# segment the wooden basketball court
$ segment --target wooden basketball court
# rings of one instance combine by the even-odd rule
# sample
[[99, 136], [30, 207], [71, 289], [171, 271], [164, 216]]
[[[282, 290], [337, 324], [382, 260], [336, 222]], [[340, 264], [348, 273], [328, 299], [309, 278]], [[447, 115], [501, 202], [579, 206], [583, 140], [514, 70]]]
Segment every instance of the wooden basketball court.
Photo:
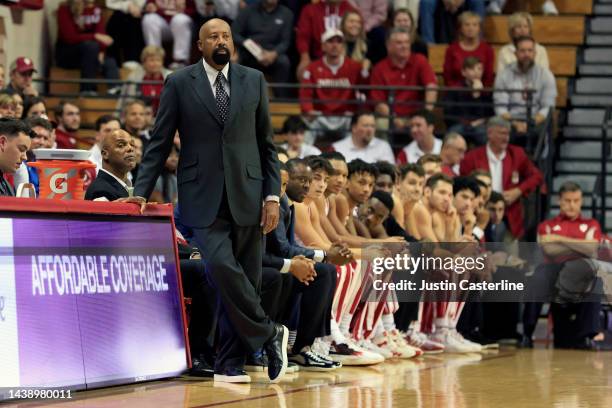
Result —
[[188, 377], [75, 393], [71, 401], [11, 403], [5, 407], [59, 406], [74, 407], [218, 407], [302, 407], [306, 408], [377, 407], [561, 407], [612, 407], [612, 353], [572, 351], [546, 349], [526, 350], [503, 349], [485, 354], [446, 354], [410, 360], [400, 360], [365, 368], [343, 368], [332, 373], [298, 373], [290, 375], [277, 385], [269, 385], [264, 374], [252, 375], [253, 383], [246, 385], [224, 384], [216, 387], [212, 381]]

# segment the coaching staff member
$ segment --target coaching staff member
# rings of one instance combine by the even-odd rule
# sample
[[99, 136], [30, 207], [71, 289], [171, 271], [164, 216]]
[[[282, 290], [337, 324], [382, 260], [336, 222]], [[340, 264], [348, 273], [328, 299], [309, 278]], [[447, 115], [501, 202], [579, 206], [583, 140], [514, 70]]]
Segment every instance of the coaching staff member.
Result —
[[179, 132], [181, 143], [178, 171], [179, 198], [183, 223], [194, 229], [194, 237], [219, 294], [219, 348], [215, 366], [215, 380], [226, 382], [250, 382], [250, 378], [243, 369], [246, 354], [264, 348], [269, 359], [268, 374], [273, 383], [284, 374], [287, 363], [286, 348], [288, 333], [287, 328], [271, 321], [260, 306], [259, 290], [261, 285], [262, 235], [273, 230], [278, 224], [280, 183], [279, 166], [272, 138], [266, 83], [262, 74], [258, 71], [229, 62], [234, 49], [230, 26], [221, 19], [211, 19], [200, 28], [198, 46], [204, 59], [169, 76], [164, 87], [151, 140], [141, 165], [134, 195], [149, 197], [172, 147], [175, 130]]

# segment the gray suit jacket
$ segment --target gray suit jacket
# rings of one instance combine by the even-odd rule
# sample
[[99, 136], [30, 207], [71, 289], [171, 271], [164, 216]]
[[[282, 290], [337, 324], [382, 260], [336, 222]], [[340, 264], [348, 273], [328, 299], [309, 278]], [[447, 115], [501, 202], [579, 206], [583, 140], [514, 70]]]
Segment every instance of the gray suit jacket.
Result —
[[178, 130], [181, 141], [181, 148], [177, 175], [179, 199], [183, 223], [189, 227], [200, 228], [210, 226], [214, 221], [218, 212], [225, 188], [231, 213], [236, 224], [240, 226], [256, 226], [260, 220], [262, 200], [269, 195], [280, 195], [280, 177], [277, 156], [272, 140], [272, 128], [270, 122], [266, 82], [261, 72], [236, 64], [230, 64], [229, 71], [230, 93], [230, 113], [224, 127], [219, 117], [214, 96], [201, 60], [195, 64], [184, 68], [168, 76], [161, 97], [160, 105], [151, 138], [141, 165], [135, 187], [135, 195], [149, 197], [172, 147], [174, 133]]

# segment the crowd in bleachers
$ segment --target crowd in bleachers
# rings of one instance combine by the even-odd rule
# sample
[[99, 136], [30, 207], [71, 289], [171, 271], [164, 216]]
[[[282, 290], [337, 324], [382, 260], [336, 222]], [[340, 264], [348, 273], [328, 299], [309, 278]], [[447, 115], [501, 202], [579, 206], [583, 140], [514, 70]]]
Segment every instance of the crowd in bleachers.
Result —
[[[305, 369], [333, 370], [341, 364], [374, 364], [386, 358], [410, 358], [424, 353], [479, 351], [504, 337], [522, 338], [516, 331], [516, 311], [506, 311], [510, 335], [488, 329], [493, 322], [482, 320], [484, 305], [464, 307], [464, 301], [396, 303], [391, 296], [363, 303], [358, 262], [368, 262], [358, 248], [386, 242], [515, 242], [526, 238], [524, 199], [544, 187], [542, 174], [529, 157], [555, 105], [556, 87], [545, 49], [532, 38], [532, 16], [519, 11], [508, 18], [511, 41], [496, 54], [480, 31], [486, 8], [484, 0], [426, 0], [416, 1], [331, 0], [308, 3], [301, 1], [107, 0], [106, 7], [113, 11], [105, 25], [103, 8], [90, 1], [70, 0], [58, 10], [57, 66], [80, 69], [82, 79], [119, 78], [119, 66], [130, 68], [129, 84], [107, 88], [117, 98], [121, 116], [101, 115], [95, 124], [95, 140], [90, 157], [97, 167], [88, 177], [87, 198], [113, 200], [127, 196], [138, 173], [138, 166], [151, 136], [164, 78], [193, 61], [193, 29], [214, 16], [230, 21], [237, 50], [232, 60], [263, 71], [271, 82], [289, 83], [298, 78], [301, 114], [287, 117], [281, 130], [279, 152], [286, 220], [273, 233], [263, 265], [277, 272], [263, 288], [271, 291], [261, 299], [279, 298], [265, 311], [283, 321], [291, 320], [291, 301], [270, 293], [306, 292], [302, 285], [313, 281], [331, 265], [338, 271], [338, 285], [311, 290], [330, 290], [330, 297], [314, 292], [324, 307], [314, 307], [311, 295], [303, 295], [303, 309], [317, 312], [294, 325], [293, 361]], [[26, 127], [9, 128], [9, 121], [0, 122], [0, 130], [30, 136], [27, 146], [20, 144], [12, 164], [36, 160], [33, 148], [77, 148], [82, 115], [75, 102], [62, 101], [55, 106], [52, 123], [46, 104], [32, 84], [34, 65], [28, 57], [20, 57], [9, 66], [9, 82], [0, 95], [0, 117], [24, 118]], [[563, 347], [590, 348], [599, 331], [597, 326], [564, 324], [576, 310], [557, 308], [555, 342]], [[177, 176], [180, 141], [179, 134], [150, 200], [175, 204], [180, 228]], [[1, 168], [2, 192], [24, 182], [37, 183], [37, 171], [24, 165]], [[447, 42], [442, 84], [452, 89], [440, 93], [440, 83], [428, 59], [428, 44]], [[561, 191], [561, 222], [581, 222], [571, 205], [562, 202], [581, 194], [579, 186], [569, 182]], [[210, 364], [213, 337], [208, 334], [191, 339], [192, 354]], [[597, 245], [604, 238], [595, 224], [573, 238]], [[444, 120], [447, 131], [442, 139], [434, 108], [441, 98], [445, 100]], [[522, 344], [531, 347], [534, 315], [526, 313]], [[519, 254], [505, 254], [495, 267], [521, 268]], [[541, 227], [536, 235], [543, 241], [564, 236], [562, 228], [554, 234]], [[88, 81], [80, 86], [83, 96], [94, 96], [98, 88]], [[273, 88], [275, 97], [296, 97], [291, 88]], [[598, 303], [571, 305], [597, 314]], [[197, 251], [189, 251], [189, 230], [182, 229], [188, 259]], [[500, 12], [505, 2], [490, 1], [488, 12]], [[201, 316], [191, 322], [190, 334], [200, 331]], [[552, 1], [544, 2], [543, 11], [557, 14]], [[560, 253], [576, 257], [574, 248], [558, 249]], [[474, 280], [495, 280], [495, 275], [474, 276]], [[166, 57], [165, 40], [172, 40], [171, 52]], [[329, 133], [336, 136], [332, 143], [321, 143]], [[265, 366], [256, 354], [249, 363]], [[121, 187], [108, 192], [114, 182]]]

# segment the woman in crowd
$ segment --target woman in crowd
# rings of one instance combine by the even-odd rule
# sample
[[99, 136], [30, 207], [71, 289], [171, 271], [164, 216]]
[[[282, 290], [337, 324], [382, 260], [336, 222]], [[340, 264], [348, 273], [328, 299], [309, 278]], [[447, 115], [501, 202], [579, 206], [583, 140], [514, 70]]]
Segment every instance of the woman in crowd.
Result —
[[368, 48], [369, 48], [362, 17], [358, 12], [352, 11], [347, 11], [342, 18], [341, 27], [345, 39], [346, 55], [350, 58], [362, 64], [363, 69], [370, 71], [369, 70], [372, 64], [368, 56]]
[[[68, 0], [66, 4], [60, 5], [57, 11], [58, 29], [58, 39], [56, 47], [56, 62], [59, 67], [69, 69], [80, 68], [82, 79], [95, 79], [100, 69], [106, 79], [113, 80], [119, 79], [119, 72], [115, 59], [106, 55], [106, 49], [113, 44], [113, 40], [105, 31], [102, 10], [91, 0]], [[90, 94], [95, 94], [96, 84], [90, 83], [81, 83], [81, 91]], [[119, 88], [111, 87], [110, 93], [116, 92]]]
[[[503, 46], [499, 51], [497, 57], [497, 73], [501, 72], [507, 66], [515, 62], [516, 62], [516, 48], [514, 42], [516, 39], [524, 36], [532, 36], [533, 17], [528, 13], [524, 12], [517, 12], [508, 17], [508, 25], [509, 35], [511, 39], [510, 43]], [[547, 52], [545, 47], [536, 43], [535, 63], [545, 68], [549, 69], [549, 61]]]
[[0, 93], [0, 118], [4, 118], [9, 117], [15, 118], [16, 112], [16, 107], [15, 102], [12, 96], [6, 93]]
[[26, 118], [45, 116], [47, 115], [47, 111], [44, 99], [40, 97], [28, 97], [25, 99], [23, 112], [22, 119], [28, 119]]
[[493, 49], [488, 43], [481, 39], [481, 16], [472, 12], [464, 12], [458, 17], [459, 29], [459, 37], [458, 41], [451, 43], [446, 51], [443, 74], [446, 87], [461, 87], [464, 81], [462, 73], [463, 63], [467, 57], [477, 57], [483, 65], [483, 74], [482, 81], [485, 88], [489, 88], [493, 85], [494, 77], [494, 72], [493, 67], [495, 59], [495, 54]]

